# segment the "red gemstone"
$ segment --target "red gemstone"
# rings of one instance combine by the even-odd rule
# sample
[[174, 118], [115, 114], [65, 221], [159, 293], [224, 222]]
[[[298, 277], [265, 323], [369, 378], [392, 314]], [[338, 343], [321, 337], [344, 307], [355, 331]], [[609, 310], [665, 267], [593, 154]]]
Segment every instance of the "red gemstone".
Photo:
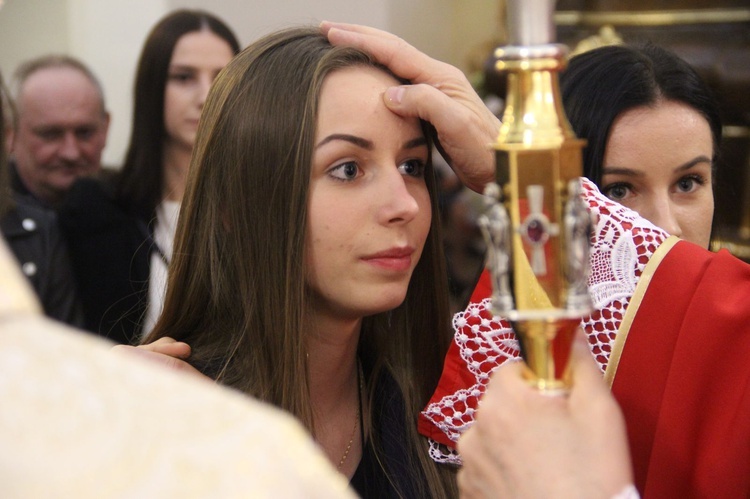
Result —
[[545, 228], [542, 223], [538, 220], [532, 220], [527, 224], [526, 231], [528, 239], [534, 243], [538, 243], [541, 242], [545, 234]]

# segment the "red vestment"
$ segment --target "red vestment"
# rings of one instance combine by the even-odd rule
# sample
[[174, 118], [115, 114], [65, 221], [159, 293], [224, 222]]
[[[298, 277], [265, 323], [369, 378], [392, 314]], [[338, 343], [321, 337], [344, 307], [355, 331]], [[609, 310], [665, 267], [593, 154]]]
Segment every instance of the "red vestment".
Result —
[[[667, 235], [641, 219], [637, 214], [604, 198], [591, 183], [584, 181], [585, 199], [598, 218], [591, 259], [593, 272], [589, 284], [596, 305], [593, 314], [581, 322], [592, 352], [625, 415], [637, 488], [643, 497], [750, 497], [750, 267], [725, 251], [714, 253]], [[461, 433], [470, 427], [492, 371], [505, 362], [517, 358], [520, 353], [509, 323], [489, 311], [491, 284], [488, 273], [483, 272], [466, 310], [454, 316], [455, 339], [446, 357], [443, 374], [431, 401], [419, 417], [419, 432], [439, 444], [453, 449]], [[433, 443], [431, 454], [438, 461], [459, 462], [458, 456]]]
[[631, 301], [630, 307], [638, 307], [628, 331], [620, 329], [618, 341], [624, 341], [621, 356], [617, 365], [612, 359], [608, 370], [615, 370], [612, 390], [625, 414], [637, 486], [643, 497], [747, 497], [750, 493], [750, 267], [724, 251], [714, 254], [689, 243], [678, 242], [658, 265], [639, 304]]

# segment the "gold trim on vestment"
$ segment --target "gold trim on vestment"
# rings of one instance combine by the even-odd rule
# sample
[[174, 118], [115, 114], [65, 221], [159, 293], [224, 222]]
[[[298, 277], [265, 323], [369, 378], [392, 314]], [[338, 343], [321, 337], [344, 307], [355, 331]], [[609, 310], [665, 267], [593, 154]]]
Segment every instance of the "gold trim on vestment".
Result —
[[669, 252], [680, 239], [675, 236], [669, 236], [657, 249], [653, 254], [643, 271], [636, 286], [634, 293], [631, 297], [624, 316], [615, 339], [604, 376], [604, 380], [611, 389], [618, 366], [630, 329], [640, 305], [647, 291], [648, 287], [655, 272], [659, 265]]

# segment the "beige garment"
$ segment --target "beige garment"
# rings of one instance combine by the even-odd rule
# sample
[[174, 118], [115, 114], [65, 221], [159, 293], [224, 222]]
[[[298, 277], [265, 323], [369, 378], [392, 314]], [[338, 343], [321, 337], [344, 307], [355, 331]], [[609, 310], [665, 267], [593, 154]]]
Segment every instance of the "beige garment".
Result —
[[287, 414], [242, 395], [135, 358], [110, 352], [110, 343], [43, 318], [39, 306], [4, 243], [0, 239], [0, 498], [72, 497], [79, 498], [160, 498], [301, 497], [340, 498], [355, 497], [344, 478], [336, 473], [302, 427]]

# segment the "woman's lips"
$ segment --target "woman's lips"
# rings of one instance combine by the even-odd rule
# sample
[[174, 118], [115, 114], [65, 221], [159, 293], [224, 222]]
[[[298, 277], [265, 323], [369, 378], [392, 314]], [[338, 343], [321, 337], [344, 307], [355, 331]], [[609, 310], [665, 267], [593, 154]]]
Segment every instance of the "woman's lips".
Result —
[[408, 248], [394, 248], [373, 254], [362, 258], [366, 262], [382, 269], [402, 272], [411, 269], [411, 257], [415, 250]]

